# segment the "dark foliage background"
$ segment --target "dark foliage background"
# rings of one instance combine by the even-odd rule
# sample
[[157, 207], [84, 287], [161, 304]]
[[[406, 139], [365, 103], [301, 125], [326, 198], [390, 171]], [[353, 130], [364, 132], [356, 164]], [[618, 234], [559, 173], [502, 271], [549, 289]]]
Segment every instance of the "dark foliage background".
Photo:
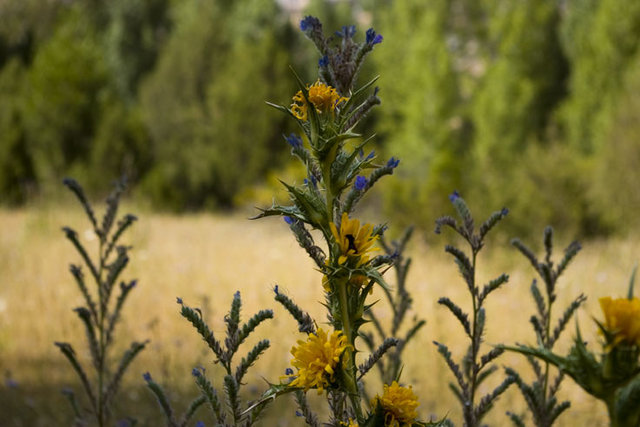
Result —
[[125, 172], [134, 183], [135, 197], [167, 210], [230, 209], [245, 202], [247, 189], [270, 184], [269, 175], [287, 168], [287, 149], [281, 135], [293, 131], [279, 114], [264, 107], [265, 99], [287, 105], [294, 91], [289, 64], [311, 83], [317, 55], [296, 28], [298, 20], [307, 13], [319, 16], [329, 30], [351, 22], [357, 24], [360, 37], [370, 25], [385, 36], [365, 73], [380, 74], [382, 106], [369, 120], [385, 153], [402, 159], [397, 178], [387, 186], [382, 202], [397, 223], [415, 222], [429, 227], [448, 202], [446, 195], [457, 188], [471, 204], [489, 212], [505, 204], [523, 221], [508, 222], [520, 236], [549, 223], [570, 234], [597, 235], [626, 231], [639, 224], [640, 182], [640, 2], [629, 0], [427, 0], [310, 1], [301, 9], [289, 5], [306, 3], [264, 0], [1, 0], [0, 5], [0, 199], [3, 205], [20, 205], [42, 196], [55, 196], [61, 178], [70, 174], [87, 183], [93, 194], [105, 193], [113, 180]]

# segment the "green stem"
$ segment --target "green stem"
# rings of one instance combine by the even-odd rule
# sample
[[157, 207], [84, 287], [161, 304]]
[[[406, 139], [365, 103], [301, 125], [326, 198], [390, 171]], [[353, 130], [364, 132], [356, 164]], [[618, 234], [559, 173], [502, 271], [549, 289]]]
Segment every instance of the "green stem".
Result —
[[344, 378], [345, 384], [351, 405], [360, 424], [364, 421], [357, 384], [355, 360], [355, 338], [353, 334], [348, 304], [347, 293], [348, 280], [342, 279], [337, 282], [339, 303], [342, 323], [342, 331], [350, 345], [345, 351], [347, 365], [344, 371]]
[[476, 250], [472, 248], [472, 252], [473, 256], [472, 261], [472, 277], [471, 290], [472, 298], [473, 320], [472, 342], [471, 367], [471, 376], [470, 399], [469, 403], [472, 414], [474, 410], [474, 404], [477, 381], [476, 362], [478, 351], [479, 350], [476, 345], [476, 335], [482, 331], [478, 332], [478, 316], [479, 306], [476, 301], [477, 297], [475, 289], [475, 284], [476, 262], [477, 254]]
[[98, 364], [98, 415], [97, 413], [99, 427], [104, 427], [105, 423], [104, 416], [103, 392], [104, 384], [105, 343], [104, 324], [106, 307], [104, 301], [105, 296], [102, 290], [102, 277], [104, 268], [106, 261], [103, 256], [103, 245], [101, 241], [99, 249], [100, 265], [98, 275], [99, 281], [98, 283], [100, 299], [100, 316], [99, 323], [97, 326], [99, 330], [99, 345], [100, 345], [98, 357], [99, 357]]
[[607, 407], [610, 423], [610, 427], [621, 427], [621, 425], [618, 420], [617, 417], [615, 409], [615, 393], [613, 396], [606, 400], [605, 401]]

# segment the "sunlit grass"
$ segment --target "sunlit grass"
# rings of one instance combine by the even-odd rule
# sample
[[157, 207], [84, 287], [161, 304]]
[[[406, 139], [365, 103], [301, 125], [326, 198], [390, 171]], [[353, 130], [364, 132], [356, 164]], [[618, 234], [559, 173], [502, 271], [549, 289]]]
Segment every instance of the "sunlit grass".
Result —
[[[290, 361], [289, 349], [301, 335], [294, 332], [296, 323], [273, 300], [273, 288], [276, 284], [321, 323], [324, 319], [323, 297], [320, 274], [292, 237], [283, 222], [274, 219], [251, 222], [243, 218], [204, 215], [172, 216], [143, 213], [124, 242], [134, 245], [130, 265], [122, 279], [140, 279], [125, 308], [119, 343], [126, 346], [130, 339], [151, 339], [151, 344], [139, 357], [126, 376], [126, 391], [121, 395], [123, 412], [140, 418], [144, 425], [160, 425], [162, 419], [151, 394], [145, 389], [141, 374], [147, 370], [170, 391], [176, 401], [182, 393], [185, 400], [198, 394], [190, 376], [192, 366], [200, 365], [213, 370], [212, 357], [190, 325], [179, 315], [178, 296], [191, 306], [200, 306], [215, 332], [223, 333], [223, 317], [236, 290], [242, 293], [245, 318], [259, 309], [274, 308], [276, 318], [260, 327], [256, 335], [271, 338], [272, 346], [246, 378], [258, 394], [264, 387], [264, 379], [276, 382]], [[72, 309], [83, 302], [68, 270], [68, 264], [80, 261], [59, 227], [71, 224], [86, 243], [95, 238], [77, 206], [68, 209], [55, 208], [0, 211], [0, 373], [19, 384], [13, 389], [7, 380], [0, 388], [1, 425], [69, 425], [72, 413], [58, 390], [65, 386], [77, 387], [77, 380], [52, 341], [69, 341], [78, 349], [84, 348], [83, 333]], [[413, 310], [429, 322], [406, 351], [403, 379], [411, 383], [422, 404], [418, 409], [423, 416], [447, 414], [459, 425], [461, 417], [447, 384], [452, 378], [431, 341], [443, 341], [458, 353], [464, 351], [460, 328], [449, 313], [435, 301], [445, 295], [456, 301], [467, 301], [456, 267], [442, 249], [448, 237], [439, 237], [437, 246], [425, 246], [417, 236], [409, 251], [414, 260], [408, 283], [414, 297]], [[598, 296], [624, 294], [629, 275], [640, 251], [640, 245], [634, 238], [587, 243], [559, 282], [557, 311], [583, 291], [590, 298], [579, 315], [584, 335], [593, 344], [597, 338], [591, 316], [601, 317], [597, 303]], [[485, 258], [480, 258], [480, 278], [490, 278], [504, 271], [512, 276], [509, 283], [488, 301], [488, 343], [534, 342], [534, 336], [528, 320], [534, 309], [528, 290], [534, 274], [527, 261], [507, 244], [507, 238], [490, 239]], [[560, 395], [572, 398], [572, 408], [559, 418], [559, 425], [606, 425], [606, 408], [565, 379]], [[486, 421], [492, 425], [509, 425], [504, 411], [523, 412], [525, 405], [514, 387], [504, 395]], [[269, 411], [269, 425], [301, 425], [303, 421], [294, 417], [294, 406], [281, 403]], [[509, 354], [500, 359], [501, 364], [526, 368], [522, 357]], [[563, 352], [575, 330], [573, 323], [558, 348]], [[556, 248], [557, 254], [569, 242], [558, 242]], [[384, 302], [376, 306], [384, 320]], [[80, 358], [87, 363], [89, 356], [81, 353]]]

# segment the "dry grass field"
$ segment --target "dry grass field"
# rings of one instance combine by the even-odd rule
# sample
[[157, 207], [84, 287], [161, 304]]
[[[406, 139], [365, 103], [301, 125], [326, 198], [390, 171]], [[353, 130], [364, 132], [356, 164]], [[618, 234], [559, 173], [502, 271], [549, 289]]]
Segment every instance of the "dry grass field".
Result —
[[[276, 382], [290, 361], [289, 349], [300, 336], [291, 317], [273, 301], [273, 288], [276, 284], [318, 320], [323, 321], [321, 277], [280, 220], [272, 219], [250, 222], [243, 218], [204, 215], [172, 216], [143, 213], [124, 241], [134, 246], [130, 266], [125, 272], [123, 279], [140, 279], [125, 308], [123, 321], [119, 326], [119, 343], [123, 349], [132, 340], [151, 339], [151, 343], [129, 370], [119, 409], [138, 418], [143, 426], [165, 425], [153, 398], [144, 386], [141, 374], [147, 371], [168, 390], [179, 411], [183, 411], [186, 399], [197, 395], [190, 374], [192, 367], [200, 365], [215, 373], [211, 357], [200, 338], [178, 312], [177, 295], [190, 305], [200, 307], [216, 332], [223, 333], [222, 319], [236, 290], [242, 293], [244, 318], [261, 308], [274, 308], [276, 319], [260, 327], [256, 336], [271, 338], [272, 346], [248, 375], [250, 392], [260, 393], [265, 379]], [[50, 426], [71, 424], [71, 412], [59, 390], [66, 386], [79, 390], [77, 379], [53, 342], [70, 341], [86, 363], [83, 332], [72, 308], [82, 302], [67, 265], [80, 260], [59, 228], [67, 224], [78, 230], [84, 242], [91, 244], [94, 237], [76, 205], [69, 209], [53, 208], [0, 211], [0, 374], [4, 375], [0, 390], [0, 426]], [[413, 312], [429, 322], [407, 349], [403, 380], [412, 384], [421, 401], [421, 417], [447, 414], [460, 426], [460, 413], [447, 384], [452, 378], [431, 341], [436, 340], [449, 344], [457, 355], [465, 349], [460, 327], [446, 310], [435, 302], [444, 295], [466, 307], [468, 298], [453, 262], [441, 248], [453, 238], [446, 233], [429, 246], [415, 236], [410, 253], [415, 260], [408, 280], [415, 299]], [[590, 297], [579, 316], [583, 332], [592, 345], [598, 345], [592, 316], [601, 317], [596, 299], [605, 295], [623, 295], [633, 266], [640, 255], [640, 244], [634, 239], [588, 242], [560, 282], [558, 309], [582, 291]], [[528, 290], [534, 274], [527, 261], [508, 245], [507, 236], [494, 236], [480, 260], [481, 277], [489, 279], [504, 271], [512, 276], [508, 284], [489, 298], [487, 343], [533, 342], [534, 338], [528, 319], [534, 309]], [[572, 408], [559, 419], [559, 426], [606, 426], [605, 406], [583, 393], [567, 378], [561, 394], [572, 399]], [[510, 425], [504, 411], [523, 411], [524, 401], [515, 388], [508, 391], [485, 420], [492, 426]], [[294, 403], [286, 398], [270, 409], [263, 425], [303, 425], [302, 419], [296, 419]], [[502, 364], [527, 369], [521, 357], [509, 354], [498, 360]], [[560, 344], [566, 348], [574, 332], [573, 323]], [[384, 301], [375, 308], [385, 318]], [[568, 242], [556, 242], [558, 255]], [[371, 381], [371, 389], [374, 393], [378, 385]]]

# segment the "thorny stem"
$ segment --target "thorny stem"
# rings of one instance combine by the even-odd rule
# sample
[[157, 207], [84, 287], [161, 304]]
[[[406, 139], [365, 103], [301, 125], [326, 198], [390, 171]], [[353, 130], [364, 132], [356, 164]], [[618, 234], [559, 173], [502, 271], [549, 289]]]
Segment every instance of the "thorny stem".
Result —
[[[551, 350], [550, 339], [550, 334], [551, 313], [552, 301], [551, 296], [552, 295], [548, 294], [548, 307], [545, 320], [546, 322], [545, 328], [546, 330], [546, 341], [545, 346], [549, 350]], [[546, 404], [547, 399], [548, 383], [550, 370], [550, 366], [549, 362], [545, 362], [545, 370], [543, 386], [543, 400]]]
[[345, 349], [347, 365], [345, 369], [345, 374], [344, 378], [348, 396], [359, 423], [363, 420], [362, 412], [355, 373], [355, 339], [351, 327], [351, 320], [349, 314], [347, 295], [347, 288], [348, 280], [343, 279], [338, 281], [337, 285], [342, 324], [343, 335], [344, 333], [350, 346]]
[[100, 264], [98, 275], [99, 281], [98, 283], [100, 299], [100, 316], [98, 328], [99, 329], [100, 347], [98, 356], [98, 412], [97, 414], [99, 426], [104, 427], [105, 423], [103, 409], [104, 408], [103, 401], [104, 370], [105, 348], [104, 320], [105, 316], [105, 303], [103, 300], [105, 296], [102, 289], [103, 288], [102, 279], [103, 272], [106, 261], [103, 257], [103, 244], [101, 239], [99, 250]]
[[471, 365], [471, 381], [470, 394], [469, 409], [464, 408], [470, 411], [468, 421], [470, 421], [474, 411], [474, 401], [476, 389], [477, 372], [476, 367], [476, 360], [479, 348], [478, 350], [476, 336], [483, 331], [479, 332], [477, 323], [479, 306], [479, 300], [477, 304], [477, 293], [475, 289], [476, 263], [477, 253], [476, 249], [472, 247], [472, 252], [473, 256], [472, 261], [472, 274], [471, 289], [472, 297], [473, 319], [472, 350], [471, 359], [469, 362]]

